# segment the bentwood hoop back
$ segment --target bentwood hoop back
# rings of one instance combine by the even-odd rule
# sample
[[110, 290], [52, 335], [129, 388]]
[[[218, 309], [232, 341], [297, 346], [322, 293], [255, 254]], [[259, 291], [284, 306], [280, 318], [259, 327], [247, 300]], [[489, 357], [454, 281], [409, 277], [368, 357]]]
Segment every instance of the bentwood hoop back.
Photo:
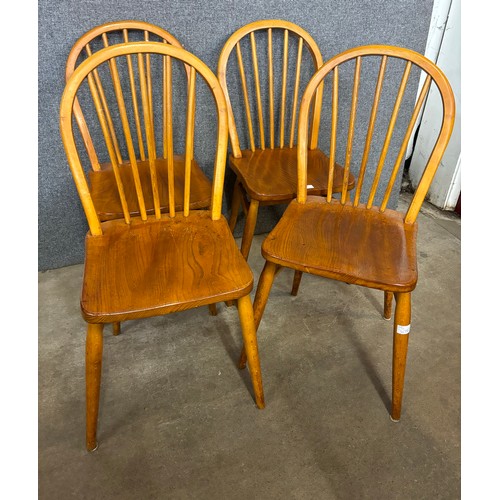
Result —
[[[323, 62], [319, 47], [309, 33], [296, 24], [280, 20], [264, 20], [248, 24], [238, 30], [228, 39], [221, 52], [218, 67], [218, 76], [228, 103], [229, 119], [229, 130], [232, 152], [229, 158], [230, 166], [237, 176], [232, 201], [230, 227], [234, 230], [240, 208], [247, 214], [241, 246], [242, 255], [247, 259], [254, 233], [259, 206], [288, 203], [297, 196], [297, 159], [296, 139], [298, 111], [303, 85], [321, 66]], [[309, 193], [324, 195], [328, 186], [324, 166], [328, 164], [328, 158], [318, 147], [318, 137], [322, 100], [322, 85], [318, 85], [314, 95], [311, 116], [311, 129], [308, 138], [308, 151], [310, 168], [308, 174]], [[241, 100], [245, 104], [242, 123], [239, 132], [235, 118], [234, 108]], [[343, 168], [338, 165], [333, 187], [338, 192], [341, 187]], [[240, 93], [238, 86], [230, 83], [239, 79], [229, 77], [235, 72], [239, 75]], [[245, 71], [245, 61], [251, 61], [252, 71]], [[349, 190], [355, 186], [352, 174], [349, 178]], [[296, 294], [300, 275], [293, 290]], [[242, 149], [242, 142], [247, 142], [247, 149]], [[268, 83], [261, 84], [261, 78]]]
[[[225, 99], [217, 79], [208, 67], [196, 57], [183, 49], [159, 42], [121, 43], [98, 51], [81, 64], [69, 79], [62, 97], [60, 116], [61, 135], [71, 171], [90, 227], [86, 240], [84, 273], [81, 302], [82, 315], [88, 324], [86, 359], [87, 403], [87, 449], [95, 449], [102, 359], [103, 324], [161, 315], [227, 300], [237, 300], [245, 348], [250, 352], [250, 369], [257, 407], [264, 408], [264, 402], [252, 307], [249, 294], [253, 286], [253, 277], [250, 269], [237, 248], [227, 223], [221, 212], [227, 143], [228, 119]], [[173, 131], [167, 126], [167, 214], [160, 211], [160, 197], [151, 104], [146, 75], [147, 60], [152, 65], [158, 63], [165, 75], [163, 90], [168, 102], [172, 102], [172, 78], [174, 64], [188, 66], [189, 87], [185, 101], [186, 123], [184, 138], [184, 167], [181, 173], [185, 183], [180, 211], [176, 210], [174, 183], [176, 173], [172, 157]], [[99, 218], [83, 168], [73, 130], [74, 104], [78, 92], [85, 85], [89, 86], [101, 126], [120, 200], [123, 218], [103, 221]], [[214, 112], [207, 110], [202, 118], [212, 124], [217, 122], [214, 146], [214, 166], [210, 210], [191, 210], [189, 184], [194, 153], [196, 88], [197, 76], [208, 88], [214, 98]], [[145, 177], [139, 173], [120, 74], [130, 57], [137, 66], [139, 75], [139, 99], [146, 126], [145, 143], [149, 156], [147, 181], [151, 186], [154, 214], [147, 214], [143, 193]], [[113, 84], [111, 88], [120, 110], [120, 124], [124, 132], [139, 212], [136, 216], [130, 212], [128, 194], [124, 190], [121, 170], [95, 78], [95, 70], [109, 65]]]
[[[434, 64], [422, 55], [410, 50], [398, 47], [371, 45], [345, 51], [326, 62], [311, 79], [304, 93], [299, 114], [298, 143], [298, 188], [297, 199], [291, 202], [280, 221], [263, 243], [262, 250], [266, 263], [260, 277], [254, 304], [254, 311], [257, 329], [261, 319], [277, 269], [282, 266], [348, 283], [383, 290], [385, 294], [384, 316], [390, 319], [392, 296], [396, 298], [393, 334], [393, 385], [391, 419], [400, 420], [407, 351], [411, 320], [411, 292], [417, 284], [417, 216], [452, 133], [455, 110], [453, 91], [443, 72]], [[387, 207], [414, 126], [432, 83], [437, 86], [442, 99], [442, 124], [426, 166], [408, 209], [402, 213]], [[307, 190], [308, 150], [308, 118], [316, 90], [331, 77], [332, 107], [330, 161], [328, 171], [329, 187], [325, 197], [310, 196]], [[366, 167], [379, 111], [384, 80], [392, 58], [397, 59], [404, 67], [376, 165], [375, 171], [369, 173]], [[385, 166], [389, 145], [394, 133], [401, 104], [412, 68], [423, 71], [425, 79], [410, 118], [401, 130], [404, 134], [395, 159], [386, 175], [382, 175]], [[380, 67], [372, 96], [363, 96], [364, 101], [373, 102], [366, 131], [356, 135], [355, 123], [363, 65], [370, 58], [378, 58]], [[337, 139], [340, 132], [347, 135], [342, 189], [340, 199], [332, 197], [332, 179], [334, 175]], [[342, 82], [352, 81], [352, 98], [347, 130], [340, 130], [338, 126], [339, 88]], [[354, 199], [349, 200], [347, 177], [352, 167], [351, 158], [354, 146], [363, 152], [360, 163], [356, 166], [358, 178]], [[354, 62], [353, 78], [339, 78], [340, 69], [346, 73], [349, 60]], [[365, 191], [363, 187], [371, 175], [371, 182]], [[246, 359], [242, 351], [242, 366]]]

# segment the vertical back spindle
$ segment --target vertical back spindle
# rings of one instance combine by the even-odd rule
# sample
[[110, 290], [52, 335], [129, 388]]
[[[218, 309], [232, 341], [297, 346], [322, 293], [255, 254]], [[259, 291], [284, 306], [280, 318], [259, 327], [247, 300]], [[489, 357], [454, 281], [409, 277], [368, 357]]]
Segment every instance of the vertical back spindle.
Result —
[[[150, 54], [146, 54], [146, 73], [147, 91], [149, 102], [149, 107], [151, 111], [151, 123], [150, 125], [153, 132], [153, 138], [155, 135], [155, 131], [153, 107], [153, 91], [151, 69], [151, 58]], [[144, 30], [144, 40], [149, 42], [149, 32]], [[156, 140], [153, 144], [155, 148], [155, 159], [156, 157]]]
[[297, 54], [297, 62], [295, 80], [294, 95], [293, 99], [292, 112], [292, 118], [290, 130], [290, 134], [289, 147], [292, 148], [294, 140], [295, 132], [295, 126], [297, 109], [299, 88], [300, 84], [300, 80], [301, 64], [302, 56], [303, 38], [299, 37], [298, 49]]
[[287, 29], [284, 30], [283, 53], [282, 85], [281, 106], [280, 114], [281, 112], [280, 121], [280, 148], [284, 148], [285, 126], [285, 117], [286, 95], [287, 76], [288, 66], [288, 45], [289, 33]]
[[195, 118], [195, 107], [196, 85], [196, 70], [191, 66], [189, 76], [189, 81], [186, 122], [186, 141], [185, 164], [185, 176], [184, 199], [184, 216], [189, 216], [190, 192], [191, 166], [194, 156], [194, 140]]
[[331, 202], [332, 197], [334, 173], [336, 149], [337, 122], [338, 120], [338, 66], [334, 66], [332, 78], [332, 101], [331, 124], [330, 150], [329, 161], [329, 168], [327, 190], [327, 201]]
[[253, 65], [255, 82], [256, 92], [256, 96], [258, 113], [258, 117], [260, 136], [260, 146], [263, 151], [265, 148], [265, 141], [264, 126], [262, 105], [261, 98], [260, 83], [257, 54], [255, 36], [254, 32], [251, 32], [250, 35]]
[[377, 81], [369, 124], [367, 132], [364, 151], [358, 177], [354, 202], [354, 206], [358, 206], [360, 197], [367, 163], [370, 150], [376, 117], [383, 83], [384, 79], [387, 61], [387, 57], [385, 54], [382, 58]]
[[269, 92], [269, 110], [270, 132], [270, 148], [274, 150], [274, 134], [275, 130], [274, 119], [274, 86], [273, 63], [273, 57], [272, 34], [272, 28], [268, 28], [268, 64]]
[[409, 60], [405, 67], [405, 68], [398, 93], [393, 110], [381, 153], [369, 196], [367, 204], [367, 209], [372, 207], [376, 192], [389, 147], [402, 99], [405, 91], [412, 64]]
[[165, 114], [164, 121], [164, 135], [167, 161], [168, 183], [168, 191], [169, 213], [171, 217], [175, 217], [175, 202], [174, 179], [174, 163], [173, 158], [174, 154], [173, 147], [173, 120], [172, 116], [173, 112], [172, 95], [172, 62], [170, 56], [164, 56], [163, 59], [164, 83]]
[[236, 45], [236, 50], [238, 62], [239, 69], [242, 85], [246, 113], [248, 128], [250, 143], [251, 151], [254, 152], [255, 150], [255, 145], [251, 114], [248, 93], [246, 82], [246, 78], [240, 44], [239, 41]]

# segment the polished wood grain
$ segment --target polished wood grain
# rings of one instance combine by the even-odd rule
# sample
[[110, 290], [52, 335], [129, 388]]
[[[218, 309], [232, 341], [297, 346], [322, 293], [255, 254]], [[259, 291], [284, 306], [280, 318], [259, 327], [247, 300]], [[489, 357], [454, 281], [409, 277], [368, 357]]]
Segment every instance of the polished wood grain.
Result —
[[[88, 324], [86, 353], [87, 449], [91, 451], [97, 448], [97, 427], [103, 344], [103, 324], [111, 322], [115, 334], [119, 333], [119, 322], [167, 314], [206, 305], [214, 315], [217, 302], [236, 300], [257, 408], [264, 408], [264, 399], [253, 309], [249, 295], [253, 287], [253, 274], [237, 247], [226, 220], [221, 214], [222, 197], [228, 140], [228, 118], [225, 98], [217, 78], [203, 62], [187, 51], [162, 42], [129, 42], [110, 46], [94, 53], [78, 67], [68, 80], [61, 100], [60, 119], [61, 136], [68, 161], [90, 228], [85, 241], [85, 261], [81, 300], [82, 315]], [[128, 56], [133, 56], [139, 67], [140, 91], [137, 96], [138, 106], [144, 113], [148, 159], [119, 163], [103, 110], [102, 121], [112, 159], [111, 165], [101, 165], [99, 170], [91, 172], [92, 190], [88, 185], [74, 133], [75, 95], [83, 84], [93, 78], [97, 69], [107, 65], [113, 70], [117, 57], [128, 61]], [[170, 92], [169, 64], [175, 59], [187, 66], [191, 78], [186, 100], [187, 124], [183, 144], [187, 150], [183, 158], [167, 154], [165, 158], [156, 158], [153, 129], [147, 123], [154, 123], [150, 85], [162, 84], [151, 80], [155, 55], [159, 55], [167, 74], [166, 87]], [[194, 80], [197, 76], [213, 95], [215, 108], [212, 115], [207, 114], [203, 117], [216, 126], [213, 183], [203, 193], [211, 199], [210, 209], [191, 210], [193, 199], [185, 194], [186, 170], [192, 182], [200, 169], [193, 158], [195, 94]], [[121, 209], [127, 204], [127, 216], [103, 221], [110, 214], [108, 207]], [[137, 199], [136, 183], [140, 185], [145, 201], [142, 210]], [[96, 108], [103, 103], [94, 84]], [[115, 75], [113, 88], [120, 89], [120, 79]], [[95, 200], [101, 200], [106, 209], [101, 210]], [[167, 149], [174, 151], [167, 135]], [[118, 192], [117, 183], [122, 184], [122, 193]], [[124, 96], [117, 91], [119, 101]], [[179, 211], [171, 209], [179, 204]]]
[[[278, 204], [290, 202], [297, 194], [297, 150], [295, 144], [298, 109], [300, 99], [301, 79], [305, 78], [303, 71], [306, 53], [316, 71], [323, 63], [319, 48], [314, 40], [305, 30], [293, 23], [277, 20], [262, 20], [243, 26], [228, 39], [221, 52], [218, 65], [218, 76], [227, 100], [229, 115], [229, 129], [232, 151], [229, 161], [230, 167], [237, 175], [231, 206], [230, 228], [234, 229], [240, 210], [245, 202], [249, 203], [241, 245], [242, 254], [247, 258], [250, 250], [259, 210], [261, 204]], [[311, 194], [326, 194], [328, 190], [328, 157], [317, 148], [322, 96], [322, 84], [315, 94], [311, 121], [309, 170]], [[229, 89], [227, 82], [229, 62], [234, 51], [237, 63], [245, 112], [246, 130], [237, 130], [231, 103], [237, 89]], [[331, 164], [330, 187], [335, 192], [341, 192], [343, 187], [348, 190], [354, 189], [354, 177], [340, 165]], [[256, 95], [252, 101], [250, 97], [249, 75], [245, 72], [243, 50], [247, 45], [249, 49], [253, 68], [253, 80]], [[266, 63], [269, 82], [268, 97], [265, 109], [259, 74], [259, 69]], [[259, 42], [267, 45], [267, 60], [258, 61], [257, 36], [258, 31], [263, 32]], [[288, 70], [294, 68], [293, 92], [287, 96]], [[273, 36], [283, 39], [281, 53], [276, 52], [277, 44], [273, 44]], [[248, 137], [249, 148], [241, 150], [240, 136]], [[289, 56], [293, 50], [292, 39], [296, 40], [296, 58]], [[275, 134], [275, 111], [278, 118], [278, 133]], [[255, 102], [255, 116], [252, 115], [251, 103]], [[263, 119], [267, 111], [269, 118], [268, 125]], [[300, 280], [296, 281], [294, 290], [296, 294]], [[275, 88], [281, 89], [275, 98]], [[282, 61], [279, 69], [275, 61]], [[244, 194], [239, 193], [242, 186]], [[290, 107], [290, 113], [285, 112]]]
[[[392, 298], [396, 300], [393, 337], [392, 398], [391, 419], [400, 420], [411, 316], [411, 293], [417, 285], [417, 216], [452, 133], [455, 113], [454, 97], [450, 84], [441, 70], [422, 55], [408, 49], [388, 46], [371, 45], [347, 50], [326, 62], [313, 76], [305, 89], [300, 108], [297, 146], [298, 170], [297, 199], [290, 203], [281, 219], [262, 244], [262, 254], [266, 262], [260, 278], [254, 301], [254, 318], [258, 327], [268, 299], [277, 266], [384, 291], [384, 318], [390, 319]], [[330, 169], [334, 160], [337, 128], [339, 65], [355, 60], [349, 125], [347, 129], [345, 171], [349, 171], [351, 150], [356, 146], [355, 121], [363, 57], [381, 57], [380, 68], [372, 100], [372, 109], [363, 143], [357, 145], [363, 153], [354, 201], [350, 200], [345, 188], [340, 198], [312, 196], [306, 186], [309, 182], [310, 154], [308, 141], [309, 119], [315, 93], [326, 77], [332, 74], [332, 123]], [[436, 86], [442, 98], [442, 124], [425, 169], [406, 212], [388, 209], [387, 204], [414, 125], [432, 83]], [[390, 58], [401, 59], [405, 64], [395, 101], [389, 111], [391, 117], [383, 140], [376, 169], [372, 176], [371, 185], [365, 186], [369, 176], [366, 167], [376, 124], [377, 111], [383, 101], [381, 95], [385, 74], [391, 66]], [[426, 73], [426, 79], [415, 103], [414, 110], [407, 124], [399, 124], [399, 111], [413, 66]], [[386, 167], [385, 162], [396, 126], [405, 131], [395, 163]], [[374, 205], [379, 186], [383, 194], [380, 206]], [[240, 359], [240, 368], [245, 366], [246, 356], [243, 350]], [[389, 175], [382, 175], [384, 168], [389, 168]], [[361, 199], [365, 191], [367, 200]]]

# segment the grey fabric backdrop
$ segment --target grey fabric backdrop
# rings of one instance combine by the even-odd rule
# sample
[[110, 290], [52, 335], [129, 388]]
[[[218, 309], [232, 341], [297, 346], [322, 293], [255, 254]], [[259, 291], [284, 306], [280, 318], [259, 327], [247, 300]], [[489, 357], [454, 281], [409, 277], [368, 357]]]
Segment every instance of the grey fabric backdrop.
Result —
[[[121, 19], [139, 19], [161, 26], [178, 38], [186, 49], [198, 56], [215, 72], [220, 51], [230, 34], [246, 23], [261, 19], [284, 19], [298, 24], [311, 34], [318, 44], [325, 60], [346, 49], [363, 44], [388, 44], [406, 47], [424, 53], [432, 9], [433, 1], [396, 0], [372, 1], [333, 0], [329, 1], [313, 0], [197, 1], [190, 0], [158, 1], [117, 0], [113, 1], [91, 0], [70, 1], [39, 0], [39, 263], [39, 270], [47, 270], [83, 262], [84, 237], [88, 228], [66, 160], [59, 133], [58, 116], [60, 99], [64, 86], [64, 72], [66, 59], [73, 44], [85, 32], [98, 24]], [[256, 232], [263, 232], [271, 229], [282, 212], [280, 208], [266, 207], [260, 214]], [[409, 116], [409, 111], [416, 92], [418, 77], [415, 73], [409, 83], [408, 96], [401, 109], [402, 117]], [[371, 101], [360, 102], [360, 124], [369, 113]], [[233, 176], [227, 173], [226, 193], [230, 195]], [[381, 113], [380, 120], [388, 120], [389, 110], [386, 117]], [[394, 207], [396, 197], [392, 196], [390, 206]], [[241, 222], [237, 228], [237, 234], [241, 232]], [[320, 144], [326, 138], [320, 134]], [[327, 124], [321, 128], [326, 132]], [[227, 204], [224, 209], [227, 215]]]

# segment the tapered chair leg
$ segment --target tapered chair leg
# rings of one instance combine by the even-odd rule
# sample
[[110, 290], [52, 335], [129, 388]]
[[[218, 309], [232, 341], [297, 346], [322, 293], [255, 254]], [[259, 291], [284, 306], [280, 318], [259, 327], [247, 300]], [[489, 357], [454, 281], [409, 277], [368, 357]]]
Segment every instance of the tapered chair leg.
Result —
[[231, 213], [229, 223], [229, 227], [232, 234], [235, 228], [241, 204], [241, 193], [238, 178], [235, 182], [233, 191], [231, 207]]
[[[268, 261], [266, 262], [260, 276], [254, 301], [253, 308], [253, 312], [255, 324], [255, 329], [258, 330], [263, 313], [266, 306], [269, 295], [277, 270], [280, 266]], [[246, 367], [247, 355], [245, 345], [240, 353], [239, 368], [242, 369]]]
[[384, 311], [383, 315], [384, 319], [389, 320], [391, 319], [392, 313], [392, 306], [393, 296], [394, 296], [393, 292], [384, 291]]
[[297, 270], [296, 270], [294, 274], [293, 284], [291, 294], [293, 296], [297, 296], [298, 291], [301, 281], [302, 276], [302, 272]]
[[120, 322], [117, 322], [113, 323], [113, 335], [117, 336], [118, 335], [121, 333], [121, 326]]
[[244, 257], [247, 261], [254, 234], [259, 206], [259, 201], [252, 199], [250, 205], [246, 219], [245, 224], [241, 245], [241, 252]]
[[249, 370], [251, 377], [257, 407], [261, 409], [265, 407], [260, 365], [256, 333], [253, 310], [251, 300], [249, 295], [238, 299], [238, 309], [242, 331], [245, 349], [248, 354], [248, 358]]
[[209, 307], [209, 314], [213, 316], [217, 316], [217, 306], [214, 302], [214, 304], [209, 304], [208, 309]]
[[392, 402], [391, 419], [394, 421], [399, 421], [401, 413], [406, 363], [409, 336], [411, 320], [411, 293], [395, 293], [396, 305], [394, 319], [393, 348], [393, 363], [392, 386]]
[[88, 324], [87, 330], [86, 347], [86, 442], [88, 451], [94, 451], [97, 447], [97, 438], [96, 440], [99, 404], [103, 342], [103, 324]]

